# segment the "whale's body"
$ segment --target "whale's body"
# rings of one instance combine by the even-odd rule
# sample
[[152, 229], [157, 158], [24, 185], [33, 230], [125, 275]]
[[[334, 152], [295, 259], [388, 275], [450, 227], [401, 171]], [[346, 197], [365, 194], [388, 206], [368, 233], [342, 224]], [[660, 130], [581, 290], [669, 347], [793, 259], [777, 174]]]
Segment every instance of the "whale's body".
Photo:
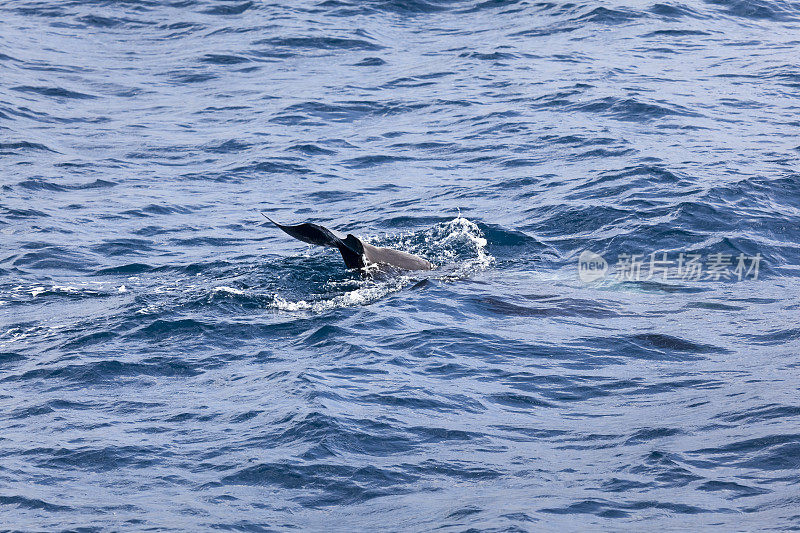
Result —
[[403, 270], [429, 270], [433, 267], [430, 262], [418, 256], [405, 252], [388, 248], [377, 247], [364, 242], [350, 234], [343, 238], [323, 226], [311, 223], [306, 223], [295, 225], [282, 225], [263, 215], [274, 225], [289, 235], [303, 242], [316, 245], [337, 248], [341, 254], [347, 267], [360, 270], [364, 273], [376, 267], [380, 270], [384, 270], [388, 267]]

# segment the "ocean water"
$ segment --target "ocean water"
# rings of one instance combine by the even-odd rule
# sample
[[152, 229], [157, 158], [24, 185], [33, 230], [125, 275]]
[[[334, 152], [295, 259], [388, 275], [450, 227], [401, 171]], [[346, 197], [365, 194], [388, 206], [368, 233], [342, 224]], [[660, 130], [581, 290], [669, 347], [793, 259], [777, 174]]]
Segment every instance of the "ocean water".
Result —
[[[800, 139], [800, 6], [783, 0], [544, 2], [507, 0], [300, 0], [292, 2], [197, 0], [11, 0], [0, 9], [0, 531], [308, 531], [759, 530], [800, 528], [800, 325]], [[437, 269], [372, 279], [347, 271], [336, 251], [307, 246], [270, 227], [260, 212], [286, 223], [311, 222], [425, 256]]]

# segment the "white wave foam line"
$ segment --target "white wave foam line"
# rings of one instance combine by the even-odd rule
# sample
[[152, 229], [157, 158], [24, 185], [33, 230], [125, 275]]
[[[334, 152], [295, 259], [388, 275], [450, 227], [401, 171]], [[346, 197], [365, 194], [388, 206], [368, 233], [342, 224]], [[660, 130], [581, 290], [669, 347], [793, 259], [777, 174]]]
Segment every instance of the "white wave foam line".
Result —
[[13, 300], [27, 297], [36, 298], [45, 293], [75, 294], [96, 295], [102, 294], [106, 287], [98, 287], [98, 285], [108, 285], [107, 283], [101, 282], [78, 282], [75, 284], [63, 285], [55, 284], [47, 286], [36, 283], [31, 283], [24, 285], [17, 285], [7, 290], [3, 295], [9, 297]]
[[47, 290], [46, 288], [42, 286], [38, 286], [33, 288], [29, 290], [31, 297], [36, 297], [43, 293]]
[[237, 295], [245, 295], [244, 291], [232, 287], [224, 286], [213, 287], [213, 292], [222, 292]]
[[389, 281], [381, 282], [371, 285], [362, 287], [331, 298], [317, 301], [308, 301], [304, 300], [292, 301], [286, 299], [277, 294], [273, 295], [273, 300], [271, 307], [284, 311], [294, 312], [299, 311], [322, 312], [338, 308], [360, 306], [372, 303], [389, 294], [399, 291], [413, 280], [406, 276], [399, 276]]

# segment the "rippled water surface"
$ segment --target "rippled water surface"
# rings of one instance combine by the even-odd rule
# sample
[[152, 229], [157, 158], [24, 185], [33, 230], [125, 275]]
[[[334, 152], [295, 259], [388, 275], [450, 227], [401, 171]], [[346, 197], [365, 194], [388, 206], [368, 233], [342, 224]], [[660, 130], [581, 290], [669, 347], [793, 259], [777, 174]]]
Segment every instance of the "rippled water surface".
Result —
[[[288, 2], [200, 0], [13, 0], [0, 5], [0, 522], [8, 530], [164, 531], [403, 530], [747, 530], [800, 527], [800, 367], [800, 270], [800, 118], [800, 7], [780, 0], [715, 0], [707, 2], [564, 3], [503, 0], [337, 0]], [[346, 270], [336, 251], [306, 246], [269, 226], [258, 211], [287, 223], [309, 221], [427, 257], [437, 269], [368, 280]], [[758, 274], [701, 278], [611, 275], [621, 256], [656, 253], [762, 257]], [[578, 258], [587, 249], [609, 263], [608, 277], [588, 282], [579, 279]]]

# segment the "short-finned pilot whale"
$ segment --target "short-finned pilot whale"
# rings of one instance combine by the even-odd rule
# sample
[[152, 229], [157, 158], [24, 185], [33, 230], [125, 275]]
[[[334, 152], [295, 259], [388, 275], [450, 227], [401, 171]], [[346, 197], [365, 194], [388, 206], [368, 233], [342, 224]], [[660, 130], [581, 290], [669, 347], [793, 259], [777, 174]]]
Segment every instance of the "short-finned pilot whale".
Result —
[[351, 269], [358, 269], [365, 273], [371, 268], [376, 267], [380, 269], [387, 267], [392, 267], [403, 270], [429, 270], [433, 268], [430, 262], [425, 259], [406, 252], [388, 248], [377, 247], [364, 242], [351, 234], [342, 238], [323, 226], [311, 223], [306, 223], [295, 225], [283, 225], [276, 222], [262, 213], [264, 217], [281, 230], [298, 240], [311, 244], [337, 248], [341, 254], [347, 267]]

